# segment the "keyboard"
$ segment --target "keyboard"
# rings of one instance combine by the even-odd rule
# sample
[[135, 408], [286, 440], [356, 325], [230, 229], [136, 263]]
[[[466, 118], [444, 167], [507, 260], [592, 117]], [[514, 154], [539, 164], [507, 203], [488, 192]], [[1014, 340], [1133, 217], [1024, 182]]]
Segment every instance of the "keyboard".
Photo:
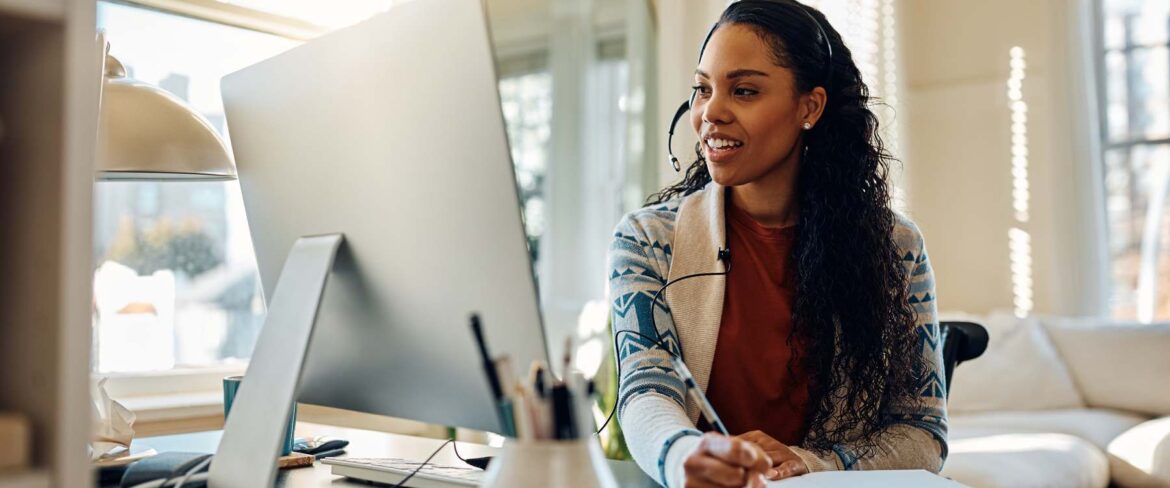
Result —
[[[320, 462], [331, 466], [332, 474], [367, 481], [390, 484], [397, 484], [417, 468], [421, 462], [397, 458], [324, 458]], [[406, 485], [413, 488], [461, 488], [478, 486], [483, 479], [484, 471], [473, 467], [459, 467], [427, 463]]]

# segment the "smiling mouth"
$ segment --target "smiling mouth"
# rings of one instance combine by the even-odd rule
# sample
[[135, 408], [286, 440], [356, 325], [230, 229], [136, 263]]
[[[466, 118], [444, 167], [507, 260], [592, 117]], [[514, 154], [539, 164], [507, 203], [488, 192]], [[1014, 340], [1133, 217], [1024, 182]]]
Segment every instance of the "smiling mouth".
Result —
[[729, 158], [740, 149], [744, 146], [744, 142], [735, 140], [722, 138], [708, 138], [704, 140], [704, 145], [709, 159], [717, 162]]
[[708, 138], [705, 142], [708, 148], [715, 149], [730, 149], [744, 146], [743, 142], [729, 139], [713, 138]]

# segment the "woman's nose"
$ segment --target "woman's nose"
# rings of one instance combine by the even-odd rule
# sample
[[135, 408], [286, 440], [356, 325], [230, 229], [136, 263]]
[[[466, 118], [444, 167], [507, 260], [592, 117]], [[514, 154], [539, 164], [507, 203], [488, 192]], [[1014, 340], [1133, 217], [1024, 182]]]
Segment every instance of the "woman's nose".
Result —
[[717, 125], [729, 123], [734, 120], [734, 114], [730, 109], [727, 97], [719, 94], [714, 94], [703, 104], [702, 111], [702, 118], [705, 123]]

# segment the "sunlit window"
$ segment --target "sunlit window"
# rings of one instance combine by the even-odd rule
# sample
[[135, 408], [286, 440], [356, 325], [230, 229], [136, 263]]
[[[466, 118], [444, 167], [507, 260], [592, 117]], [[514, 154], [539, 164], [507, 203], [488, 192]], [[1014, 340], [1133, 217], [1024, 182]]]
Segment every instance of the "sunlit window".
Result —
[[512, 73], [503, 74], [499, 83], [502, 110], [504, 114], [525, 222], [530, 252], [534, 259], [539, 259], [539, 244], [545, 230], [545, 203], [544, 194], [548, 148], [551, 132], [552, 106], [552, 80], [547, 70], [542, 69], [530, 72]]
[[[238, 182], [99, 182], [95, 187], [94, 249], [95, 253], [94, 310], [95, 319], [94, 370], [104, 373], [152, 371], [202, 367], [245, 361], [250, 355], [263, 320], [263, 301]], [[98, 26], [106, 30], [112, 54], [125, 64], [129, 76], [162, 87], [197, 108], [226, 137], [219, 83], [222, 76], [297, 45], [293, 40], [118, 4], [98, 3]]]
[[[900, 147], [901, 137], [898, 122], [898, 115], [901, 108], [899, 95], [898, 64], [897, 7], [900, 3], [895, 0], [806, 0], [805, 3], [820, 10], [839, 33], [851, 52], [871, 97], [870, 108], [879, 120], [880, 134], [887, 150], [897, 158], [903, 158]], [[905, 210], [905, 189], [901, 187], [899, 178], [896, 174], [891, 189], [894, 208], [900, 210]]]
[[1166, 216], [1170, 203], [1167, 197], [1170, 184], [1170, 4], [1163, 0], [1102, 0], [1102, 21], [1103, 111], [1104, 182], [1108, 223], [1112, 286], [1111, 306], [1115, 317], [1148, 321], [1170, 318], [1170, 220]]

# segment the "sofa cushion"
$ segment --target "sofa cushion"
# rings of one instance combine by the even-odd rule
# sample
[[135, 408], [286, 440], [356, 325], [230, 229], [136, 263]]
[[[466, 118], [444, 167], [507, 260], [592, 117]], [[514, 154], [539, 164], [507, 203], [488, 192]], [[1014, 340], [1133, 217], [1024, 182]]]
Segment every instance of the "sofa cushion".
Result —
[[1065, 409], [1044, 411], [1006, 411], [951, 415], [948, 420], [949, 437], [953, 439], [993, 433], [1059, 433], [1071, 435], [1081, 438], [1102, 450], [1106, 449], [1115, 438], [1146, 420], [1148, 418], [1131, 414], [1108, 410], [1094, 409]]
[[1081, 408], [1084, 404], [1066, 367], [1037, 320], [1030, 318], [1021, 319], [1005, 314], [994, 314], [988, 317], [971, 320], [983, 324], [989, 333], [988, 349], [981, 357], [962, 364], [954, 370], [947, 411], [955, 413], [1008, 410], [1031, 410]]
[[971, 487], [982, 488], [1102, 488], [1109, 483], [1109, 465], [1103, 452], [1081, 438], [1065, 434], [1047, 433], [1009, 433], [950, 440], [949, 455], [940, 474]]
[[1112, 459], [1112, 478], [1118, 486], [1123, 488], [1170, 487], [1170, 416], [1143, 423], [1124, 432], [1108, 445], [1108, 453]]
[[1066, 363], [1088, 406], [1126, 410], [1156, 416], [1170, 415], [1170, 357], [1170, 323], [1141, 324], [1112, 322], [1092, 319], [1041, 318], [1050, 337]]

